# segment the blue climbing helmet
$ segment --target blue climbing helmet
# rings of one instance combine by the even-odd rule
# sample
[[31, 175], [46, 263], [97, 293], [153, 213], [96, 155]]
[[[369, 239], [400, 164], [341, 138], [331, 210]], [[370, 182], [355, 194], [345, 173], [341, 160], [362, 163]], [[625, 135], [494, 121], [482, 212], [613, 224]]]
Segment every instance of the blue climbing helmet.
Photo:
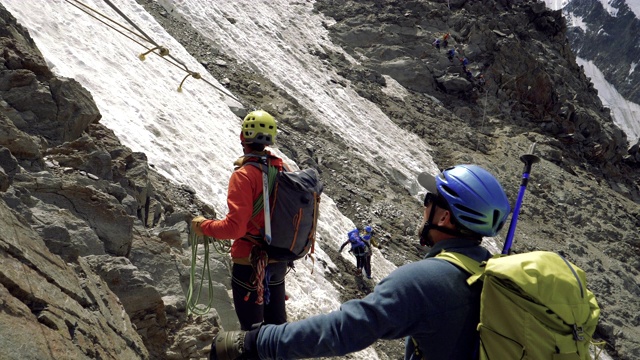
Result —
[[348, 238], [350, 239], [355, 236], [359, 236], [359, 230], [357, 228], [352, 230], [347, 233]]
[[368, 233], [371, 233], [372, 231], [372, 227], [370, 226], [365, 226], [364, 230]]
[[418, 180], [429, 192], [436, 193], [445, 201], [455, 220], [462, 228], [483, 236], [495, 236], [502, 228], [511, 210], [509, 202], [503, 188], [494, 176], [486, 170], [476, 165], [458, 165], [447, 169], [435, 177], [425, 173], [420, 174]]

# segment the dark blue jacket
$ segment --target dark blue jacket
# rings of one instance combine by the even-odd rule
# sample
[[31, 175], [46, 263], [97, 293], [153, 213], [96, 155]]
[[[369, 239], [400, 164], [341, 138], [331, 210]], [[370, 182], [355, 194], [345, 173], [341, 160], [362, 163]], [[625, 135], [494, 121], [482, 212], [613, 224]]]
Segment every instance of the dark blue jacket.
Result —
[[[459, 252], [479, 261], [488, 259], [491, 253], [467, 239], [453, 239], [440, 242], [434, 246], [423, 260], [399, 267], [377, 285], [372, 293], [362, 299], [346, 301], [337, 311], [282, 325], [266, 325], [261, 328], [257, 340], [257, 348], [261, 359], [291, 359], [317, 357], [340, 356], [366, 348], [378, 339], [395, 339], [409, 337], [415, 338], [421, 351], [430, 359], [471, 360], [478, 342], [476, 327], [479, 320], [479, 286], [469, 287], [466, 282], [468, 274], [447, 261], [433, 257], [443, 250]], [[413, 343], [407, 339], [405, 359], [416, 360]]]
[[352, 245], [351, 246], [350, 250], [355, 256], [363, 255], [365, 251], [365, 246], [370, 247], [370, 245], [368, 242], [364, 242], [360, 236], [358, 235], [356, 231], [353, 231], [348, 233], [348, 240], [343, 243], [340, 248], [338, 252], [342, 252], [343, 248], [348, 244]]

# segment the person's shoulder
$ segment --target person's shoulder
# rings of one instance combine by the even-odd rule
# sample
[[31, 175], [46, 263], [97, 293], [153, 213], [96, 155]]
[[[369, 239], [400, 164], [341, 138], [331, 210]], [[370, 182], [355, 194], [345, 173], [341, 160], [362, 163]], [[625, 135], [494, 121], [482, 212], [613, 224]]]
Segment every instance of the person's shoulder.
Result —
[[429, 258], [403, 265], [394, 270], [377, 285], [382, 292], [403, 290], [401, 291], [406, 295], [413, 292], [422, 293], [426, 291], [432, 292], [445, 293], [451, 291], [451, 284], [464, 281], [466, 277], [457, 270], [455, 266], [441, 259]]
[[258, 178], [261, 178], [262, 170], [257, 167], [253, 165], [248, 163], [244, 163], [241, 167], [238, 168], [232, 173], [231, 178], [235, 181], [243, 182], [246, 181], [252, 181]]
[[418, 277], [427, 279], [439, 277], [450, 270], [454, 270], [449, 263], [445, 260], [435, 258], [428, 258], [418, 261], [402, 265], [392, 272], [392, 275], [400, 277]]
[[274, 155], [274, 154], [268, 151], [267, 151], [269, 158], [269, 164], [278, 168], [281, 170], [290, 171], [290, 170], [286, 164], [285, 164], [283, 159]]

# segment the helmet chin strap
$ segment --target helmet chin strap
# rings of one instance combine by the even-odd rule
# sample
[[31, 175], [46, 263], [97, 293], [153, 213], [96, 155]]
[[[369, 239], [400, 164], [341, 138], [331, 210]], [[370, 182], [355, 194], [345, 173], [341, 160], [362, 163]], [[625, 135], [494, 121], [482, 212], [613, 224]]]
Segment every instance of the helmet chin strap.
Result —
[[420, 234], [420, 245], [425, 246], [433, 247], [434, 243], [428, 236], [429, 230], [437, 230], [450, 235], [456, 236], [467, 237], [464, 233], [456, 229], [452, 229], [444, 227], [437, 225], [433, 225], [433, 219], [435, 215], [435, 210], [437, 206], [434, 204], [431, 208], [428, 220], [423, 226], [422, 230]]

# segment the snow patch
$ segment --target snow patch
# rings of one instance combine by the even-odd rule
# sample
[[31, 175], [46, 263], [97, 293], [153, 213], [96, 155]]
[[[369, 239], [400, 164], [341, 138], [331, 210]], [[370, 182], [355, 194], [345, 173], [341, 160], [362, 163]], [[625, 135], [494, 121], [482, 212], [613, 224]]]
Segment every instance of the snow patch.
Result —
[[575, 15], [574, 13], [566, 13], [565, 16], [567, 20], [569, 28], [570, 27], [577, 27], [581, 29], [585, 32], [587, 32], [588, 28], [588, 26], [586, 22], [584, 22], [583, 17]]
[[576, 62], [584, 67], [585, 74], [589, 77], [598, 91], [598, 95], [604, 106], [610, 108], [614, 123], [625, 132], [631, 145], [635, 143], [640, 137], [640, 105], [627, 100], [617, 91], [613, 85], [607, 82], [602, 73], [593, 62], [577, 57]]
[[613, 17], [617, 17], [617, 12], [618, 14], [619, 9], [615, 8], [616, 7], [611, 6], [612, 0], [599, 0], [605, 10]]

